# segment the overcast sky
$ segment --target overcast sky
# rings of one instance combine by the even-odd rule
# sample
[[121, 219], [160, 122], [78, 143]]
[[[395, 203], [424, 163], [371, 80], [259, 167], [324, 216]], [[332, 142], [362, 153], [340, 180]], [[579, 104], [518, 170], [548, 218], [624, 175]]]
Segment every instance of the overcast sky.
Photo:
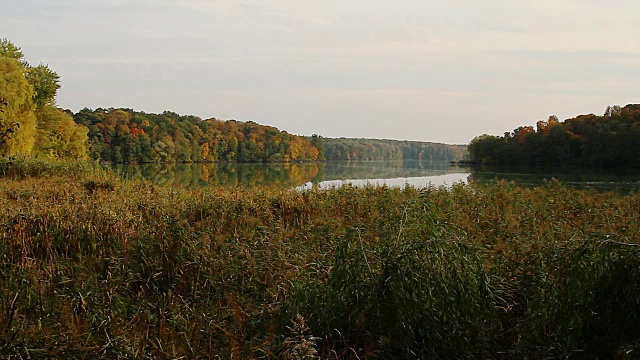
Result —
[[319, 134], [328, 137], [363, 137], [463, 143], [482, 133], [500, 134], [555, 114], [562, 119], [585, 113], [602, 114], [607, 105], [640, 103], [640, 0], [483, 0], [327, 0], [317, 1], [295, 0], [135, 0], [0, 0], [0, 37], [6, 37], [22, 49], [30, 64], [46, 63], [62, 77], [57, 105], [77, 111], [85, 107], [127, 107], [146, 112], [171, 111], [208, 118], [251, 120], [302, 135]]

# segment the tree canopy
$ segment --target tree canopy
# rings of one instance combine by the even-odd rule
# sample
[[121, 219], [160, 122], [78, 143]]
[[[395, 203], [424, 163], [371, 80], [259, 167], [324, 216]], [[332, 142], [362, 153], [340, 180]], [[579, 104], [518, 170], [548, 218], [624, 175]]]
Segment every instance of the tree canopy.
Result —
[[323, 160], [319, 147], [322, 140], [318, 137], [307, 138], [290, 134], [273, 127], [260, 125], [252, 121], [220, 120], [214, 118], [203, 120], [195, 116], [186, 116], [166, 111], [160, 114], [147, 113], [126, 109], [97, 109], [93, 110], [85, 108], [74, 115], [75, 121], [89, 128], [89, 145], [90, 155], [94, 159], [118, 163], [193, 162], [235, 161], [240, 162], [278, 162]]
[[406, 159], [445, 162], [459, 160], [465, 157], [467, 154], [465, 145], [453, 145], [427, 142], [405, 141], [377, 139], [328, 138], [324, 138], [324, 150], [327, 160], [401, 160]]
[[62, 110], [56, 107], [56, 100], [57, 91], [60, 87], [58, 74], [43, 64], [33, 67], [28, 64], [20, 48], [7, 39], [0, 39], [0, 155], [36, 155], [57, 158], [87, 158], [87, 129], [81, 125], [76, 124], [71, 116]]
[[25, 59], [22, 50], [7, 39], [0, 39], [0, 155], [22, 154], [54, 158], [89, 158], [113, 162], [138, 163], [163, 162], [194, 162], [233, 161], [250, 162], [323, 160], [322, 138], [315, 136], [308, 138], [292, 135], [272, 127], [259, 125], [254, 122], [222, 121], [214, 118], [206, 120], [193, 116], [184, 116], [171, 112], [159, 114], [149, 114], [128, 109], [84, 109], [75, 114], [57, 107], [56, 98], [60, 85], [60, 76], [45, 64], [31, 66]]
[[[35, 141], [35, 137], [36, 121], [34, 112], [35, 108], [32, 100], [33, 94], [33, 89], [27, 81], [25, 77], [26, 70], [16, 58], [1, 56], [0, 62], [0, 155], [24, 154], [28, 155], [32, 153]], [[1, 50], [0, 54], [5, 54]]]
[[37, 66], [29, 68], [26, 77], [28, 81], [34, 88], [34, 93], [33, 100], [37, 107], [54, 106], [57, 93], [57, 91], [60, 87], [58, 74], [53, 71], [46, 65], [41, 64]]
[[616, 106], [609, 106], [602, 117], [592, 114], [578, 116], [561, 122], [554, 116], [537, 122], [535, 126], [521, 126], [511, 132], [507, 132], [502, 136], [482, 135], [475, 138], [469, 143], [469, 153], [473, 162], [488, 164], [521, 165], [572, 165], [606, 167], [617, 166], [640, 166], [640, 105], [631, 104], [624, 107]]
[[2, 37], [0, 40], [0, 57], [13, 59], [19, 61], [22, 66], [25, 67], [28, 65], [24, 59], [24, 56], [20, 48], [7, 39]]

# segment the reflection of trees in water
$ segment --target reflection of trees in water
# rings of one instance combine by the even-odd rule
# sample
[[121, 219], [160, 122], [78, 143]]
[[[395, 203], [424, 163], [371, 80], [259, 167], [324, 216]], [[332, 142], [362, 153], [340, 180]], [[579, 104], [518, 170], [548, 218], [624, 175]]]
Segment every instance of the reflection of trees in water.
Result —
[[403, 161], [389, 161], [373, 162], [345, 161], [321, 163], [283, 163], [249, 164], [224, 163], [220, 164], [154, 164], [132, 165], [117, 165], [116, 169], [122, 174], [128, 177], [146, 178], [159, 185], [193, 187], [222, 185], [233, 186], [257, 186], [272, 185], [290, 187], [294, 187], [310, 182], [316, 183], [329, 180], [392, 178], [433, 176], [462, 172], [459, 167], [453, 167], [446, 163], [409, 160]]
[[580, 187], [589, 187], [602, 190], [613, 190], [626, 191], [634, 189], [640, 189], [640, 170], [628, 168], [581, 168], [573, 167], [517, 167], [482, 166], [471, 168], [471, 172], [468, 178], [469, 182], [481, 184], [491, 183], [502, 180], [513, 182], [519, 185], [537, 186], [543, 184], [551, 179], [555, 179], [566, 185]]
[[538, 186], [553, 178], [571, 186], [588, 187], [604, 190], [612, 190], [627, 191], [640, 188], [640, 169], [613, 169], [557, 167], [484, 167], [462, 168], [443, 163], [405, 160], [374, 162], [347, 161], [320, 163], [295, 163], [241, 164], [230, 163], [218, 164], [166, 164], [120, 165], [115, 168], [126, 177], [146, 178], [159, 185], [166, 186], [196, 187], [209, 186], [265, 186], [270, 185], [288, 187], [295, 187], [309, 182], [316, 183], [333, 180], [383, 179], [434, 176], [465, 172], [471, 172], [467, 181], [478, 183], [492, 183], [498, 180], [512, 181], [519, 185]]
[[455, 173], [459, 173], [468, 170], [463, 170], [459, 167], [450, 166], [448, 162], [407, 160], [401, 161], [376, 161], [372, 162], [356, 161], [350, 161], [328, 162], [324, 165], [324, 176], [321, 180], [337, 180], [360, 179], [395, 178], [434, 176]]
[[116, 170], [127, 177], [148, 179], [159, 185], [166, 186], [200, 187], [205, 186], [252, 186], [269, 185], [293, 187], [312, 181], [320, 173], [319, 164], [315, 163], [252, 164], [230, 164], [152, 164], [116, 166]]

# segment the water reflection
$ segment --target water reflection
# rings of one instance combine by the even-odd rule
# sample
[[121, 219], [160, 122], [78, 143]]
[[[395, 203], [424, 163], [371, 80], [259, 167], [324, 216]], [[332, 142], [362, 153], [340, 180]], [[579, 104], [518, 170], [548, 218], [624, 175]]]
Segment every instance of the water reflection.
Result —
[[259, 186], [270, 185], [288, 187], [294, 187], [312, 180], [320, 173], [320, 164], [315, 163], [275, 164], [229, 164], [154, 164], [132, 165], [119, 165], [115, 166], [116, 171], [126, 177], [133, 178], [144, 178], [163, 186], [199, 187], [214, 186]]
[[357, 185], [372, 184], [386, 184], [390, 186], [404, 186], [408, 184], [418, 187], [433, 185], [443, 185], [466, 180], [469, 174], [467, 170], [450, 166], [449, 164], [440, 162], [434, 163], [422, 161], [394, 161], [372, 162], [343, 161], [323, 163], [233, 164], [164, 164], [122, 165], [113, 166], [124, 177], [148, 179], [159, 185], [168, 186], [196, 187], [213, 186], [259, 186], [264, 185], [288, 187], [311, 186], [315, 184], [325, 187], [342, 184], [344, 180]]
[[640, 189], [640, 169], [632, 168], [588, 168], [566, 167], [477, 167], [471, 171], [468, 181], [477, 184], [486, 184], [504, 180], [527, 186], [539, 186], [550, 180], [555, 179], [568, 186], [583, 188], [589, 188], [601, 191], [615, 190], [621, 192], [636, 191]]
[[321, 181], [338, 180], [371, 179], [414, 178], [427, 177], [434, 178], [438, 176], [455, 173], [468, 173], [469, 168], [453, 167], [447, 162], [435, 162], [412, 160], [405, 160], [403, 161], [345, 161], [327, 162], [324, 167], [324, 175]]
[[440, 186], [448, 186], [460, 182], [466, 182], [470, 174], [468, 168], [454, 167], [445, 162], [435, 162], [411, 160], [403, 161], [378, 161], [362, 162], [354, 161], [328, 162], [324, 167], [322, 181], [316, 182], [309, 182], [298, 188], [305, 189], [315, 186], [322, 188], [328, 188], [340, 186], [346, 183], [357, 186], [376, 185], [382, 185], [398, 187], [403, 187], [409, 185], [415, 187]]
[[407, 185], [418, 187], [449, 185], [460, 182], [481, 184], [494, 183], [501, 180], [512, 181], [519, 185], [538, 186], [553, 178], [569, 186], [594, 188], [598, 190], [613, 190], [627, 192], [640, 190], [640, 169], [593, 169], [558, 167], [545, 168], [541, 167], [485, 167], [473, 168], [452, 166], [448, 163], [417, 161], [395, 161], [373, 162], [342, 161], [323, 163], [256, 164], [165, 164], [125, 165], [116, 166], [116, 170], [127, 177], [139, 177], [148, 179], [159, 185], [189, 187], [224, 186], [272, 186], [308, 188], [315, 186], [322, 188], [339, 186], [346, 182], [357, 186], [372, 185], [382, 185], [403, 187]]

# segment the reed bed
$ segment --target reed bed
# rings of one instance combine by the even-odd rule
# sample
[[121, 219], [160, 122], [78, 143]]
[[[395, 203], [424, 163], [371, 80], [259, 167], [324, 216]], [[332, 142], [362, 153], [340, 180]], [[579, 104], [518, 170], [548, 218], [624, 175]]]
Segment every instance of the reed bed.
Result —
[[0, 358], [341, 359], [538, 359], [542, 358], [629, 359], [640, 357], [640, 196], [575, 190], [553, 181], [539, 188], [521, 188], [509, 183], [480, 187], [459, 184], [449, 188], [340, 187], [336, 189], [299, 191], [279, 188], [211, 188], [196, 190], [162, 187], [138, 180], [124, 180], [90, 163], [49, 163], [20, 159], [0, 163], [0, 302]]

